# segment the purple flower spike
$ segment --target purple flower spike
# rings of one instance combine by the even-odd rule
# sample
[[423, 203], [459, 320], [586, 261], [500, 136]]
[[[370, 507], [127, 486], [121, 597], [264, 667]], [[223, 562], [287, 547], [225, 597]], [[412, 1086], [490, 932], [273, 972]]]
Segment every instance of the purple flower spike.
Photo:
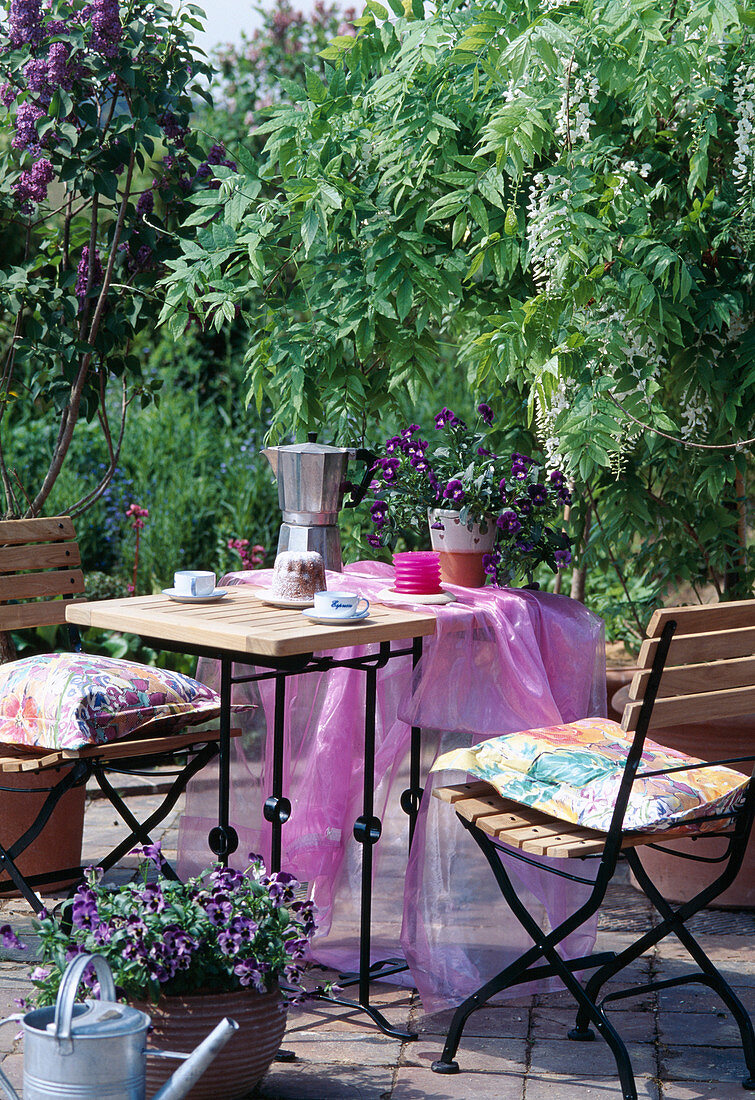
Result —
[[92, 7], [92, 24], [93, 32], [92, 45], [94, 49], [105, 57], [111, 58], [117, 56], [117, 45], [122, 36], [122, 27], [120, 16], [119, 0], [93, 0]]
[[16, 48], [26, 44], [33, 45], [39, 42], [42, 36], [41, 15], [41, 0], [11, 0], [9, 18], [10, 43], [12, 47]]

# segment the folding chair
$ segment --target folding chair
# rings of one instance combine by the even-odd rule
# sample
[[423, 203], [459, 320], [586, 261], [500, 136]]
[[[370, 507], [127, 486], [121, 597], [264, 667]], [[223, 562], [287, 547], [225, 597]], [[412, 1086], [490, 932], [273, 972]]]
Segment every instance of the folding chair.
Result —
[[[218, 753], [219, 730], [191, 729], [170, 733], [141, 731], [117, 740], [76, 749], [62, 748], [32, 748], [8, 742], [0, 719], [0, 788], [6, 797], [33, 798], [43, 802], [31, 824], [13, 843], [0, 847], [0, 868], [9, 878], [0, 884], [0, 895], [17, 889], [37, 912], [45, 906], [33, 887], [82, 880], [82, 867], [52, 868], [44, 873], [24, 874], [18, 867], [18, 859], [37, 839], [65, 794], [93, 778], [131, 832], [98, 864], [106, 871], [137, 844], [152, 844], [151, 834], [173, 808], [189, 780]], [[67, 602], [80, 600], [85, 590], [80, 555], [71, 520], [65, 517], [0, 522], [0, 630], [7, 631], [64, 624]], [[178, 770], [159, 776], [172, 780], [159, 805], [140, 823], [108, 776], [115, 774], [143, 774], [168, 764]], [[14, 772], [38, 776], [45, 785], [29, 790], [3, 785]], [[77, 629], [69, 625], [69, 636], [74, 652], [82, 651]], [[170, 877], [178, 877], [167, 863], [163, 871]], [[47, 792], [42, 801], [38, 791]]]
[[[755, 600], [735, 603], [659, 610], [652, 615], [621, 724], [594, 718], [561, 726], [506, 735], [438, 758], [432, 771], [461, 767], [478, 780], [439, 788], [432, 793], [450, 804], [481, 849], [510, 908], [534, 942], [532, 947], [466, 999], [455, 1012], [441, 1057], [431, 1067], [438, 1073], [459, 1072], [455, 1057], [467, 1017], [501, 991], [538, 978], [557, 977], [577, 1002], [576, 1024], [567, 1037], [578, 1042], [594, 1039], [593, 1023], [615, 1057], [623, 1100], [638, 1100], [628, 1050], [606, 1013], [606, 1006], [621, 998], [700, 981], [718, 994], [738, 1024], [748, 1074], [743, 1088], [755, 1090], [755, 1034], [744, 1006], [686, 927], [686, 922], [733, 883], [743, 859], [755, 812], [755, 782], [727, 765], [755, 761], [755, 755], [702, 762], [647, 739], [648, 731], [682, 723], [755, 712]], [[636, 880], [661, 917], [659, 924], [622, 950], [569, 959], [559, 956], [557, 945], [598, 911], [621, 855], [628, 861]], [[545, 933], [518, 896], [500, 856], [500, 852], [593, 888], [587, 900], [560, 925]], [[645, 872], [639, 853], [644, 845], [722, 867], [716, 879], [684, 904], [669, 904]], [[686, 949], [696, 968], [683, 976], [627, 987], [599, 998], [603, 985], [671, 932]], [[681, 836], [695, 837], [702, 849], [708, 837], [728, 839], [723, 856], [690, 855], [665, 848], [657, 842]], [[599, 860], [595, 879], [564, 873], [557, 860], [567, 857]], [[591, 977], [581, 980], [575, 975], [590, 971]]]

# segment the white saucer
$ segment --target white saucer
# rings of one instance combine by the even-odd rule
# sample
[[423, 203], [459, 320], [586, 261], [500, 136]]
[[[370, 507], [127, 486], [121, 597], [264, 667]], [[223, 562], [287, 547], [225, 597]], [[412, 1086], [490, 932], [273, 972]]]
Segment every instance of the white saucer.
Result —
[[311, 607], [315, 604], [313, 598], [295, 600], [274, 596], [269, 589], [248, 586], [252, 588], [252, 593], [264, 603], [277, 608], [290, 609], [302, 609]]
[[452, 594], [445, 591], [433, 594], [416, 594], [399, 592], [389, 588], [384, 588], [377, 593], [376, 600], [401, 604], [414, 604], [441, 605], [456, 602], [456, 597]]
[[186, 603], [206, 603], [215, 602], [226, 596], [228, 590], [215, 588], [212, 593], [205, 595], [192, 595], [180, 594], [173, 588], [162, 589], [162, 593], [177, 602]]
[[354, 615], [348, 616], [326, 615], [322, 615], [309, 610], [303, 610], [301, 614], [313, 622], [326, 625], [335, 625], [339, 624], [344, 625], [367, 618], [371, 609], [367, 608], [362, 611]]

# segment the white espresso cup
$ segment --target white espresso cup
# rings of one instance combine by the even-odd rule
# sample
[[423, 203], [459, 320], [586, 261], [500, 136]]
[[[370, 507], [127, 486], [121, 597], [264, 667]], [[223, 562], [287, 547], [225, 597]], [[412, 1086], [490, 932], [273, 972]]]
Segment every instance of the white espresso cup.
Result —
[[174, 590], [177, 595], [190, 596], [208, 596], [214, 592], [216, 583], [216, 576], [214, 572], [204, 571], [183, 570], [174, 572]]
[[314, 593], [314, 610], [316, 614], [336, 618], [353, 618], [369, 608], [369, 600], [352, 593], [326, 590]]

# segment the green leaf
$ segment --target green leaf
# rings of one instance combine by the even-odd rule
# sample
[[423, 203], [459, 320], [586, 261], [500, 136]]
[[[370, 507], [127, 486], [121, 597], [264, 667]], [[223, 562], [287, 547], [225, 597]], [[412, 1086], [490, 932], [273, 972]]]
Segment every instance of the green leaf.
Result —
[[310, 100], [317, 104], [323, 104], [328, 98], [328, 91], [326, 86], [320, 77], [312, 70], [307, 68], [305, 72], [305, 78], [307, 94]]
[[508, 236], [512, 236], [516, 234], [518, 229], [518, 222], [516, 214], [513, 207], [509, 206], [506, 212], [504, 224], [504, 231]]

